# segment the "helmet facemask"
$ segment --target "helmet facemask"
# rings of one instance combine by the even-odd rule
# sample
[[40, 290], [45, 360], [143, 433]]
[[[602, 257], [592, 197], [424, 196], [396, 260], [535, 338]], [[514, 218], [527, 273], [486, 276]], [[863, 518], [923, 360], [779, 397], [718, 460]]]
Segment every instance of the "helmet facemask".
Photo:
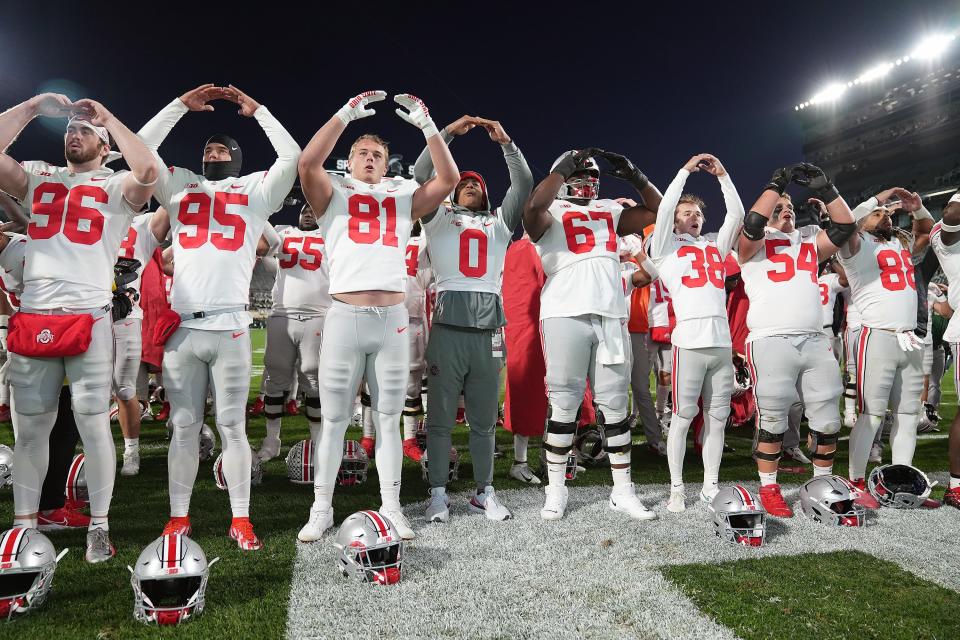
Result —
[[359, 541], [342, 551], [347, 563], [355, 565], [355, 571], [359, 570], [358, 577], [362, 577], [362, 581], [383, 585], [395, 584], [401, 580], [401, 545], [397, 543], [386, 543], [367, 548]]
[[8, 620], [18, 613], [24, 613], [43, 604], [51, 585], [55, 564], [39, 568], [32, 567], [21, 570], [9, 570], [0, 574], [0, 619]]
[[365, 451], [356, 441], [348, 440], [344, 442], [344, 451], [340, 467], [337, 474], [337, 483], [341, 486], [354, 486], [366, 482], [369, 464], [369, 460]]
[[740, 545], [756, 547], [762, 546], [765, 539], [765, 512], [750, 512], [748, 513], [733, 513], [721, 514], [726, 520], [727, 541]]
[[599, 198], [599, 171], [588, 170], [575, 173], [561, 186], [557, 198], [564, 200], [581, 200], [585, 201], [594, 200]]
[[139, 580], [134, 575], [131, 580], [135, 596], [135, 618], [146, 623], [154, 622], [162, 626], [179, 624], [202, 612], [205, 602], [204, 596], [207, 579], [206, 575], [194, 575], [190, 576], [173, 576], [163, 579]]

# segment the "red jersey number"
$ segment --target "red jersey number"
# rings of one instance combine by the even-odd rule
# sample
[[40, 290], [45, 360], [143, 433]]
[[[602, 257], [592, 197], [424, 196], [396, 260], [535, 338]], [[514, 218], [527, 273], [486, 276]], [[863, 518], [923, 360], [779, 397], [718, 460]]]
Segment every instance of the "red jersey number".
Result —
[[824, 283], [819, 283], [819, 286], [821, 298], [821, 302], [822, 306], [827, 306], [829, 303], [829, 286]]
[[408, 244], [405, 253], [405, 261], [407, 268], [407, 273], [409, 277], [416, 277], [418, 271], [419, 261], [419, 252], [420, 248], [419, 245], [413, 244]]
[[[318, 269], [321, 265], [323, 256], [320, 248], [324, 243], [323, 239], [316, 237], [288, 236], [283, 239], [281, 251], [283, 256], [278, 262], [279, 267], [283, 269], [293, 268], [298, 265], [305, 270], [310, 271]], [[302, 254], [305, 258], [299, 258]]]
[[[246, 223], [241, 215], [228, 212], [227, 207], [248, 205], [248, 195], [239, 193], [216, 192], [212, 200], [207, 194], [200, 192], [186, 193], [181, 200], [177, 218], [182, 225], [193, 228], [178, 233], [178, 242], [183, 249], [195, 249], [201, 247], [209, 240], [214, 247], [222, 251], [235, 251], [244, 245]], [[212, 207], [212, 217], [221, 227], [232, 228], [232, 232], [229, 236], [220, 231], [210, 232], [211, 209]]]
[[[49, 239], [61, 231], [72, 243], [90, 245], [101, 241], [104, 222], [104, 217], [99, 210], [81, 205], [85, 196], [98, 203], [106, 204], [109, 196], [102, 188], [90, 185], [81, 185], [68, 190], [65, 184], [54, 182], [46, 182], [38, 186], [35, 190], [31, 209], [34, 216], [46, 216], [46, 223], [42, 226], [32, 219], [27, 230], [28, 236], [33, 239]], [[45, 196], [50, 196], [49, 202], [43, 202]]]
[[[349, 215], [348, 230], [348, 237], [357, 244], [372, 244], [382, 239], [384, 246], [398, 247], [398, 238], [396, 234], [397, 217], [396, 212], [396, 200], [392, 197], [385, 198], [382, 203], [373, 196], [368, 194], [354, 194], [348, 200], [348, 211]], [[384, 213], [383, 232], [381, 236], [381, 223], [380, 219], [381, 207]]]
[[812, 283], [818, 283], [817, 272], [817, 258], [814, 244], [805, 242], [800, 245], [796, 261], [787, 253], [777, 253], [777, 249], [789, 247], [792, 243], [786, 239], [769, 239], [765, 243], [766, 258], [778, 268], [767, 271], [768, 279], [774, 282], [783, 282], [791, 280], [796, 276], [798, 272], [807, 271]]
[[134, 257], [136, 241], [138, 237], [138, 233], [134, 227], [130, 227], [120, 246], [119, 257], [130, 259]]
[[899, 253], [890, 249], [885, 249], [877, 252], [877, 259], [881, 282], [884, 288], [891, 291], [902, 291], [908, 286], [915, 290], [916, 286], [914, 268], [910, 252], [904, 250]]
[[589, 226], [580, 226], [576, 223], [588, 225], [590, 221], [602, 221], [606, 223], [607, 239], [604, 248], [609, 252], [616, 253], [618, 248], [616, 231], [614, 227], [612, 214], [607, 211], [591, 211], [587, 213], [576, 211], [569, 211], [563, 215], [562, 222], [568, 248], [572, 253], [580, 254], [592, 251], [596, 245], [596, 237], [593, 229]]
[[[472, 278], [481, 278], [487, 273], [487, 261], [488, 239], [485, 233], [478, 229], [465, 229], [459, 236], [459, 270], [464, 276]], [[476, 255], [476, 261], [471, 260], [471, 247], [475, 247]]]
[[691, 266], [696, 276], [686, 275], [682, 277], [681, 284], [686, 287], [697, 288], [705, 286], [708, 282], [717, 288], [724, 289], [725, 270], [723, 262], [717, 247], [713, 245], [708, 245], [704, 248], [690, 245], [685, 245], [678, 250], [678, 257], [683, 258], [691, 255]]

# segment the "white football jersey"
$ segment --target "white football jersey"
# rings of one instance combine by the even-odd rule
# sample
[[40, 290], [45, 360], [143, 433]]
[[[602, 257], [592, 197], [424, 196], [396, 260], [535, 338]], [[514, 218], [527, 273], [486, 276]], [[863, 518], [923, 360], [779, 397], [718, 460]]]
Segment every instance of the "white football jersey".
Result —
[[304, 231], [294, 226], [277, 228], [281, 243], [276, 252], [277, 272], [272, 294], [273, 305], [272, 310], [273, 315], [297, 314], [308, 315], [324, 315], [333, 302], [329, 293], [329, 272], [324, 240], [319, 229], [308, 231]]
[[[215, 310], [248, 305], [250, 284], [256, 259], [256, 248], [268, 217], [280, 208], [270, 205], [263, 185], [266, 171], [212, 182], [186, 169], [171, 166], [168, 176], [158, 184], [156, 197], [169, 213], [174, 261], [174, 273], [171, 295], [172, 308], [179, 313]], [[248, 327], [252, 318], [246, 310], [183, 321], [183, 327], [211, 330], [235, 330]]]
[[319, 220], [326, 244], [330, 273], [330, 294], [375, 290], [401, 292], [406, 291], [404, 257], [412, 226], [412, 205], [413, 195], [419, 186], [415, 181], [401, 178], [385, 178], [380, 183], [373, 185], [345, 176], [330, 174], [333, 190], [332, 198], [325, 212]]
[[911, 252], [895, 237], [889, 241], [884, 241], [867, 232], [860, 232], [860, 248], [856, 255], [849, 258], [840, 253], [840, 261], [845, 270], [852, 294], [852, 299], [860, 313], [863, 326], [871, 328], [904, 331], [912, 330], [916, 327], [918, 300]]
[[106, 167], [86, 173], [73, 173], [68, 168], [51, 166], [41, 160], [21, 163], [29, 181], [23, 203], [31, 209], [24, 272], [24, 289], [21, 301], [25, 309], [54, 309], [58, 308], [91, 309], [107, 305], [112, 301], [113, 270], [121, 242], [136, 212], [122, 195], [122, 181], [128, 171], [114, 172]]
[[633, 282], [633, 276], [639, 269], [638, 265], [632, 262], [623, 262], [621, 265], [621, 277], [624, 295], [627, 300], [628, 316], [630, 311], [629, 299], [636, 287]]
[[842, 289], [841, 293], [845, 306], [845, 323], [848, 329], [859, 329], [862, 325], [861, 316], [853, 301], [849, 286]]
[[650, 295], [647, 309], [648, 311], [648, 325], [650, 328], [659, 327], [670, 327], [672, 310], [671, 304], [672, 300], [668, 291], [662, 280], [658, 279], [652, 282], [650, 286]]
[[[948, 246], [943, 242], [941, 225], [938, 221], [933, 228], [930, 235], [930, 242], [949, 284], [947, 295], [949, 306], [955, 310], [960, 310], [960, 242]], [[944, 334], [944, 341], [951, 343], [960, 342], [960, 313], [955, 313], [951, 318]]]
[[777, 335], [795, 335], [821, 332], [823, 317], [818, 278], [818, 259], [816, 238], [821, 229], [813, 224], [795, 230], [788, 234], [770, 227], [766, 228], [763, 244], [751, 258], [741, 265], [741, 275], [750, 304], [747, 316], [748, 342], [761, 338]]
[[844, 289], [839, 282], [839, 275], [832, 273], [828, 273], [821, 275], [818, 279], [818, 284], [820, 292], [820, 298], [822, 313], [822, 317], [821, 321], [823, 330], [832, 332], [832, 327], [834, 319], [834, 308], [838, 294]]
[[[427, 291], [434, 277], [432, 269], [432, 259], [427, 247], [431, 246], [423, 234], [410, 238], [405, 250], [406, 282], [405, 302], [409, 318], [413, 321], [426, 322], [427, 316]], [[432, 295], [436, 295], [435, 289]]]
[[535, 244], [547, 279], [541, 294], [540, 318], [567, 317], [590, 314], [616, 318], [627, 318], [627, 309], [621, 281], [618, 238], [616, 232], [623, 206], [612, 200], [602, 199], [580, 205], [557, 199], [547, 209], [554, 220]]
[[[142, 273], [147, 263], [152, 257], [159, 243], [150, 229], [150, 223], [155, 213], [151, 212], [135, 217], [120, 246], [119, 257], [136, 259], [141, 263], [137, 271], [137, 279], [127, 286], [132, 288], [139, 294], [140, 290]], [[143, 319], [143, 312], [138, 299], [133, 305], [128, 318]]]
[[500, 294], [501, 282], [506, 250], [512, 237], [512, 232], [499, 215], [474, 216], [459, 212], [448, 207], [443, 207], [424, 226], [424, 232], [428, 239], [428, 246], [431, 253], [431, 263], [438, 291], [472, 291]]

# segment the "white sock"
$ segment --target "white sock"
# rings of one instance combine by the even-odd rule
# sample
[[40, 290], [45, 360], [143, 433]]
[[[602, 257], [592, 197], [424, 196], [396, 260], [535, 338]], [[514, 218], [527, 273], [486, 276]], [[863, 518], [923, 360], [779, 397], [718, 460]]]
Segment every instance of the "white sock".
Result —
[[362, 410], [362, 422], [363, 438], [375, 438], [376, 430], [373, 420], [373, 413], [371, 408], [364, 406]]
[[702, 447], [702, 457], [704, 468], [704, 493], [711, 497], [718, 489], [718, 480], [723, 450], [726, 417], [722, 418], [716, 418], [706, 411], [704, 426], [702, 433], [703, 442]]
[[266, 437], [269, 439], [279, 439], [281, 428], [281, 419], [268, 419], [266, 422]]
[[128, 438], [124, 437], [124, 452], [127, 453], [136, 452], [139, 447], [139, 438]]
[[514, 460], [518, 463], [527, 463], [527, 453], [529, 441], [529, 437], [516, 434], [514, 434]]
[[37, 528], [38, 524], [38, 517], [14, 516], [13, 525], [14, 527], [33, 528]]
[[816, 477], [832, 475], [833, 471], [833, 466], [832, 464], [829, 466], [823, 466], [823, 467], [816, 465], [813, 466], [813, 476]]
[[631, 474], [631, 469], [629, 466], [625, 468], [611, 468], [611, 471], [614, 487], [628, 485], [632, 483]]
[[108, 521], [107, 517], [92, 517], [89, 525], [88, 530], [101, 529], [109, 531]]
[[396, 414], [387, 414], [371, 411], [376, 430], [376, 451], [377, 471], [379, 479], [381, 499], [384, 508], [391, 509], [400, 509], [399, 497], [401, 484], [401, 472], [403, 455], [400, 435], [399, 420], [400, 416]]
[[404, 415], [402, 419], [403, 421], [403, 439], [407, 440], [415, 438], [417, 423], [417, 416], [412, 416]]
[[773, 485], [777, 484], [777, 471], [773, 471], [775, 472], [769, 473], [759, 472], [761, 486]]
[[332, 502], [333, 488], [330, 486], [322, 486], [314, 485], [315, 505], [316, 506], [322, 509], [324, 508], [328, 509], [332, 507]]

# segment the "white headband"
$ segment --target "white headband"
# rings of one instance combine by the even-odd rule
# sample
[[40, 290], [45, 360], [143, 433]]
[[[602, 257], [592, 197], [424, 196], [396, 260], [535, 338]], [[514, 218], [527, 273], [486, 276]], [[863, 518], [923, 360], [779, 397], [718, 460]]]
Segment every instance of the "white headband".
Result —
[[85, 127], [91, 130], [105, 143], [109, 145], [109, 135], [106, 128], [93, 125], [93, 124], [79, 116], [73, 116], [68, 121], [67, 125], [68, 129], [72, 125], [76, 125]]

